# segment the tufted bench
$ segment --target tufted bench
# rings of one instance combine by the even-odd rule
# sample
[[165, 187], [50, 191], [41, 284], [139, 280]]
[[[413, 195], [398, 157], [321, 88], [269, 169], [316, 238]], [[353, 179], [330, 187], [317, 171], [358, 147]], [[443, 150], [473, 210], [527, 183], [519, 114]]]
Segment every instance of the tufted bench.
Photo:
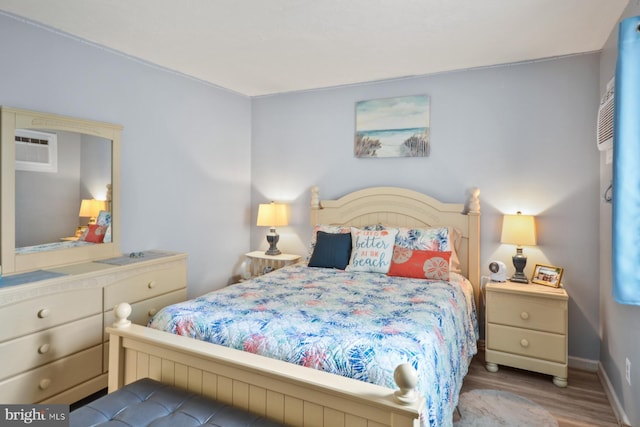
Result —
[[70, 427], [88, 427], [92, 426], [111, 427], [146, 427], [153, 423], [153, 427], [189, 427], [204, 426], [227, 427], [282, 427], [283, 425], [240, 409], [164, 384], [148, 378], [143, 378], [71, 412], [70, 417]]

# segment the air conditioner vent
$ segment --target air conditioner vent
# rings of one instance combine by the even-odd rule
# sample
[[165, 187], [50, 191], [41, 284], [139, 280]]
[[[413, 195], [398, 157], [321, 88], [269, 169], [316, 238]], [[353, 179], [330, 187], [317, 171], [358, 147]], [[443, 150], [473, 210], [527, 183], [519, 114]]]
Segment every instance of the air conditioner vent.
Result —
[[613, 144], [614, 114], [614, 80], [612, 79], [607, 85], [607, 91], [601, 100], [598, 112], [597, 125], [597, 145], [599, 150], [603, 151], [612, 148]]
[[55, 134], [22, 129], [17, 129], [15, 137], [16, 170], [44, 172], [57, 172], [57, 135]]

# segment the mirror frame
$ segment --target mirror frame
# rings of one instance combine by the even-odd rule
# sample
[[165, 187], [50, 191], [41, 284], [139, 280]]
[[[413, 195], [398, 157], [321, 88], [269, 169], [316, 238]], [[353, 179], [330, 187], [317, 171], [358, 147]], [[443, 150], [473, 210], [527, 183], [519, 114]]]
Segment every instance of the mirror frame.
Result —
[[[121, 255], [120, 248], [120, 161], [122, 126], [108, 123], [82, 119], [7, 107], [0, 107], [0, 260], [3, 274], [10, 274], [113, 257]], [[16, 129], [49, 130], [76, 132], [105, 138], [112, 141], [111, 183], [112, 195], [111, 207], [112, 221], [112, 242], [79, 247], [25, 254], [15, 254], [15, 133]]]

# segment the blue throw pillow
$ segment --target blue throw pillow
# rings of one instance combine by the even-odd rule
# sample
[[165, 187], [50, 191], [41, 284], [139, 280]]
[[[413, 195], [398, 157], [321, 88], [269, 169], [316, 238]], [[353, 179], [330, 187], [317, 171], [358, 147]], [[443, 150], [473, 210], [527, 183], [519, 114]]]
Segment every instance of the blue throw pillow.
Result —
[[318, 231], [315, 248], [308, 264], [309, 267], [313, 267], [332, 268], [344, 270], [348, 264], [351, 255], [352, 239], [350, 233], [329, 233]]

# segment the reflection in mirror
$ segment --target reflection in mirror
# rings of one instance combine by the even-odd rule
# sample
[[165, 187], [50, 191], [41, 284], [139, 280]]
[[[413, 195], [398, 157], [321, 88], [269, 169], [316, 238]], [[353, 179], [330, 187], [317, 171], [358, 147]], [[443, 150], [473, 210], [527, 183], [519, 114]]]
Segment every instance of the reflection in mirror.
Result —
[[[1, 106], [0, 111], [0, 261], [3, 274], [11, 274], [120, 256], [120, 154], [122, 127], [115, 124]], [[92, 216], [80, 215], [81, 201], [90, 199], [107, 200], [106, 207], [82, 240], [76, 240], [78, 226], [86, 226]], [[96, 229], [104, 223], [112, 225], [101, 230]]]
[[[86, 226], [89, 218], [79, 216], [82, 199], [107, 200], [107, 185], [111, 185], [111, 141], [100, 137], [73, 132], [44, 130], [40, 132], [18, 129], [16, 133], [16, 171], [15, 178], [16, 204], [15, 221], [16, 233], [15, 244], [16, 248], [52, 243], [76, 238], [77, 228]], [[57, 170], [44, 170], [43, 165], [57, 163]], [[51, 150], [50, 140], [57, 140], [57, 150]], [[28, 140], [22, 135], [36, 135]]]

